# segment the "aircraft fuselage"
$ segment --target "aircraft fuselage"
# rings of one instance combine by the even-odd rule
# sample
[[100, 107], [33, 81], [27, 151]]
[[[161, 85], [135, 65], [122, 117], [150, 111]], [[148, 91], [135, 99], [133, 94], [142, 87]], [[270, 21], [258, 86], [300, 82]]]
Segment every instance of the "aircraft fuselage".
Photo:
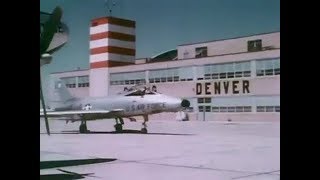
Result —
[[[65, 104], [63, 107], [57, 107], [55, 110], [65, 111], [70, 110], [104, 110], [121, 109], [125, 110], [119, 115], [122, 117], [141, 116], [139, 115], [154, 114], [164, 112], [174, 112], [178, 111], [182, 108], [181, 105], [181, 99], [177, 98], [170, 97], [162, 94], [153, 94], [155, 95], [133, 96], [119, 96], [97, 97], [98, 98], [90, 97], [82, 99], [74, 99], [67, 102]], [[106, 118], [114, 118], [114, 116], [106, 115], [99, 115], [99, 117], [92, 117], [89, 115], [84, 119], [91, 120]], [[79, 117], [73, 117], [76, 119]]]

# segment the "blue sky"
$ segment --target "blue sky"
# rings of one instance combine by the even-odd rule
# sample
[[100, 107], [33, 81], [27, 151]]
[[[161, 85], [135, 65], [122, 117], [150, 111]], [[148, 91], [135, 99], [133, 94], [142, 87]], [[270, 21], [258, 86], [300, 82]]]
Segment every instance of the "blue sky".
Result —
[[[197, 42], [227, 38], [276, 31], [280, 31], [280, 0], [160, 0], [112, 0], [117, 3], [113, 10], [113, 16], [134, 20], [136, 21], [136, 58], [149, 57], [159, 53], [163, 51], [175, 48], [180, 44]], [[77, 68], [86, 69], [89, 67], [89, 30], [90, 20], [98, 17], [107, 16], [107, 9], [104, 5], [106, 0], [40, 0], [40, 11], [51, 12], [57, 5], [61, 6], [64, 12], [62, 20], [69, 26], [70, 34], [69, 42], [62, 49], [55, 53], [52, 63], [43, 68], [44, 78], [44, 82], [48, 80], [49, 73], [62, 71], [73, 70]]]

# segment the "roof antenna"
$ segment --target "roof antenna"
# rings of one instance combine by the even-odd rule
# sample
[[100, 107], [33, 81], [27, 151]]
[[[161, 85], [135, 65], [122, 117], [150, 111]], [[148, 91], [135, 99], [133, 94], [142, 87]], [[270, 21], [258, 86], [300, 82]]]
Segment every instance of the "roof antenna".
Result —
[[105, 6], [107, 7], [109, 14], [110, 17], [112, 17], [112, 9], [116, 4], [117, 3], [113, 2], [113, 0], [105, 0]]

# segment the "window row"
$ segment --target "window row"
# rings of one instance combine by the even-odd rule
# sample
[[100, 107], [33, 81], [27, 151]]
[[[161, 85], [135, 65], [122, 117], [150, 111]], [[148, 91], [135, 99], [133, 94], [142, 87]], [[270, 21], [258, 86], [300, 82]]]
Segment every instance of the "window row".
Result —
[[280, 112], [280, 106], [257, 106], [257, 112]]
[[131, 85], [144, 84], [146, 83], [145, 79], [138, 79], [134, 80], [128, 80], [114, 81], [110, 81], [110, 84], [113, 85]]
[[[220, 112], [252, 112], [252, 107], [250, 106], [219, 106], [198, 106], [199, 113], [200, 112]], [[280, 106], [257, 106], [256, 112], [280, 112]]]
[[85, 87], [89, 87], [89, 76], [80, 76], [76, 77], [71, 77], [61, 78], [65, 84], [66, 87], [69, 88], [74, 88]]
[[[257, 40], [253, 40], [247, 41], [247, 51], [250, 52], [262, 51], [263, 49], [262, 43], [262, 39], [255, 39]], [[207, 57], [208, 55], [208, 47], [204, 46], [205, 47], [196, 47], [195, 50], [195, 58]]]
[[211, 103], [211, 98], [198, 98], [197, 101], [199, 104], [204, 103]]
[[247, 62], [240, 62], [228, 63], [218, 64], [208, 65], [202, 66], [197, 68], [197, 80], [219, 79], [233, 78], [248, 77], [252, 76], [251, 75], [251, 68], [250, 61]]
[[205, 112], [203, 111], [208, 112], [252, 112], [252, 107], [250, 106], [228, 106], [230, 107], [222, 106], [221, 107], [215, 106], [198, 106], [199, 112]]
[[149, 71], [149, 82], [152, 83], [172, 82], [183, 81], [193, 81], [193, 71], [192, 67], [183, 67], [179, 68], [174, 68], [157, 70], [153, 70]]
[[130, 85], [141, 84], [145, 84], [145, 71], [137, 71], [139, 72], [122, 73], [118, 73], [110, 74], [110, 84], [113, 85]]
[[[251, 77], [251, 61], [244, 62], [238, 62], [218, 64], [214, 64], [196, 67], [196, 76], [197, 80], [223, 79], [236, 78], [247, 77]], [[167, 69], [151, 70], [149, 72], [149, 82], [152, 83], [179, 82], [177, 81], [193, 81], [194, 71], [193, 67], [189, 66], [190, 67], [171, 68]], [[123, 85], [146, 84], [146, 71], [139, 71], [138, 72], [122, 73], [118, 73], [110, 74], [110, 85]], [[256, 76], [263, 76], [280, 75], [280, 60], [278, 57], [277, 59], [261, 60], [256, 60]]]
[[280, 75], [280, 59], [271, 59], [267, 60], [257, 60], [256, 63], [256, 75], [259, 76], [267, 76]]

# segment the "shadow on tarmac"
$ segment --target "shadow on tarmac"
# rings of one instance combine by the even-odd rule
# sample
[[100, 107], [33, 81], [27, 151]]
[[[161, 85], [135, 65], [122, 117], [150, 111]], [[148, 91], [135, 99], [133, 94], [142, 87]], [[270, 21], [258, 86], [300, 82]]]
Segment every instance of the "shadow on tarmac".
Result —
[[[55, 168], [62, 167], [75, 166], [93, 164], [109, 162], [117, 160], [118, 159], [112, 158], [97, 158], [93, 159], [86, 159], [70, 160], [66, 160], [46, 161], [40, 161], [40, 170], [45, 169]], [[40, 179], [43, 180], [54, 180], [63, 179], [68, 180], [79, 179], [83, 179], [88, 176], [90, 176], [94, 173], [81, 174], [64, 170], [60, 169], [56, 169], [58, 170], [64, 173], [65, 174], [40, 174]]]
[[[91, 131], [84, 133], [79, 133], [79, 131], [69, 131], [55, 132], [50, 133], [52, 134], [136, 134], [153, 135], [176, 135], [185, 136], [196, 135], [194, 134], [184, 134], [168, 133], [144, 133], [138, 130], [123, 130], [119, 132], [117, 131]], [[42, 134], [47, 134], [45, 133], [39, 133]]]

